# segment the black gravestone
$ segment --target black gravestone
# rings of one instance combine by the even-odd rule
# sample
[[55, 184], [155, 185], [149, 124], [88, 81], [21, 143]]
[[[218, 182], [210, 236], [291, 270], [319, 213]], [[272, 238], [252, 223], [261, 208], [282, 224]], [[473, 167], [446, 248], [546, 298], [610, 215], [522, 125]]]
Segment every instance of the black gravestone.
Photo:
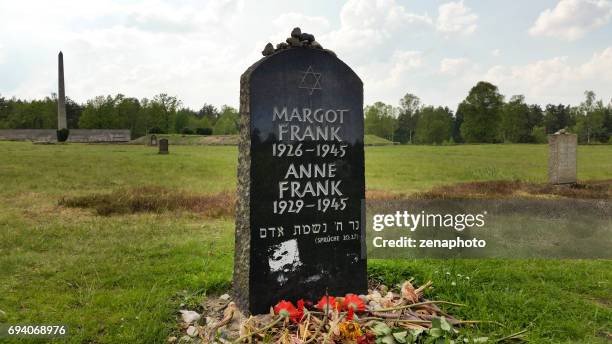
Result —
[[168, 147], [168, 139], [164, 138], [163, 138], [158, 141], [159, 145], [159, 154], [169, 154]]
[[235, 297], [241, 309], [257, 314], [268, 312], [270, 307], [282, 299], [294, 301], [301, 298], [316, 301], [327, 292], [331, 295], [343, 295], [347, 293], [365, 293], [367, 289], [366, 260], [361, 208], [365, 190], [364, 169], [363, 84], [353, 70], [330, 52], [309, 48], [292, 48], [277, 52], [262, 59], [248, 69], [241, 77], [240, 132], [234, 285]]
[[150, 140], [150, 146], [157, 146], [157, 139], [156, 135], [151, 135]]

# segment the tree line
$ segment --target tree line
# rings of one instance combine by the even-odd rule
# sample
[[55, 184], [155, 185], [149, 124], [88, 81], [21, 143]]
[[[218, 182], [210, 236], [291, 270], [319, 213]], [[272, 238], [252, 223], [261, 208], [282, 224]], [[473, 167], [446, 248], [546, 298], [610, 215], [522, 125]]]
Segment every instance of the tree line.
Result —
[[[150, 98], [139, 99], [119, 94], [115, 96], [99, 96], [89, 100], [84, 104], [80, 104], [67, 97], [66, 102], [66, 112], [69, 129], [130, 129], [133, 138], [152, 133], [170, 134], [175, 133], [188, 134], [219, 135], [234, 134], [238, 133], [238, 113], [235, 108], [225, 105], [218, 109], [214, 106], [206, 103], [197, 111], [182, 106], [182, 102], [175, 97], [163, 93]], [[50, 129], [57, 128], [57, 98], [54, 94], [41, 100], [6, 99], [0, 95], [0, 129]]]
[[380, 102], [365, 107], [365, 134], [373, 134], [395, 142], [425, 144], [470, 143], [547, 143], [547, 135], [565, 129], [578, 135], [579, 143], [612, 143], [612, 100], [606, 104], [601, 99], [597, 100], [594, 91], [585, 91], [585, 100], [577, 106], [558, 104], [548, 104], [544, 108], [536, 104], [527, 104], [523, 95], [514, 95], [507, 102], [496, 86], [488, 82], [481, 81], [471, 89], [468, 95], [458, 106], [455, 112], [447, 107], [424, 105], [417, 96], [409, 93], [404, 96], [397, 107]]
[[[376, 135], [395, 142], [423, 144], [467, 143], [542, 143], [547, 141], [547, 135], [564, 128], [576, 133], [580, 143], [612, 143], [612, 100], [606, 104], [591, 91], [585, 91], [585, 100], [576, 106], [560, 104], [548, 104], [543, 108], [539, 105], [526, 103], [523, 95], [514, 95], [507, 102], [494, 84], [482, 81], [476, 84], [454, 112], [447, 107], [424, 105], [416, 95], [408, 93], [401, 99], [398, 107], [379, 102], [365, 107], [365, 133]], [[205, 103], [198, 111], [182, 106], [181, 100], [163, 93], [150, 98], [139, 99], [121, 94], [94, 97], [82, 105], [67, 97], [66, 104], [68, 128], [99, 129], [130, 129], [134, 138], [150, 133], [213, 134], [218, 135], [238, 133], [238, 113], [235, 108], [225, 105], [219, 108]], [[52, 129], [57, 127], [57, 98], [54, 94], [41, 100], [6, 99], [0, 95], [0, 129]]]

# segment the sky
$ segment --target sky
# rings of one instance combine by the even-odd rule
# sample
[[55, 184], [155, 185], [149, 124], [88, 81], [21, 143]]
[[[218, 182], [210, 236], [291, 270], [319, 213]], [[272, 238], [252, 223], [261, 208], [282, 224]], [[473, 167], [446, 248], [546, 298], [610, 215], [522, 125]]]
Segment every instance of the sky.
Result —
[[425, 104], [448, 106], [453, 110], [479, 80], [493, 82], [507, 99], [516, 94], [523, 94], [527, 102], [542, 104], [552, 103], [577, 104], [584, 100], [584, 90], [592, 90], [607, 103], [612, 97], [612, 0], [499, 0], [495, 1], [335, 0], [290, 1], [248, 0], [103, 0], [99, 1], [45, 0], [0, 0], [0, 96], [30, 99], [45, 97], [57, 91], [57, 53], [63, 50], [67, 96], [82, 103], [96, 96], [119, 93], [139, 98], [165, 93], [179, 97], [183, 105], [197, 110], [204, 104], [239, 106], [239, 76], [252, 64], [262, 57], [261, 52], [267, 42], [278, 43], [286, 39], [295, 25], [314, 35], [323, 46], [332, 50], [360, 76], [364, 83], [365, 104], [381, 101], [396, 106], [405, 93], [416, 94]]

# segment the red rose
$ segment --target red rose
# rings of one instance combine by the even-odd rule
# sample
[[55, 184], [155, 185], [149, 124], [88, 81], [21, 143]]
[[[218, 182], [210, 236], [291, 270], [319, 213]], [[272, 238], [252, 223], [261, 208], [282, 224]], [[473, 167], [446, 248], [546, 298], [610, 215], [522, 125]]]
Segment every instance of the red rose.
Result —
[[365, 304], [362, 299], [358, 296], [354, 294], [347, 294], [344, 299], [344, 303], [343, 306], [345, 310], [353, 309], [353, 311], [357, 311], [361, 312], [365, 311]]

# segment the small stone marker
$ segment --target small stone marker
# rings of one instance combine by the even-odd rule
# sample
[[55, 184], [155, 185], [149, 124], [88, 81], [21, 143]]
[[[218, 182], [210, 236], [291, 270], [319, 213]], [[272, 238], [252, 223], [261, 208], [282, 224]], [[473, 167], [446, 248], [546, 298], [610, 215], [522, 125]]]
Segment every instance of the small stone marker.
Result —
[[150, 138], [150, 146], [157, 146], [157, 139], [156, 135], [151, 135]]
[[549, 182], [553, 184], [575, 184], [577, 181], [577, 161], [576, 157], [577, 145], [577, 135], [568, 133], [564, 130], [560, 130], [554, 134], [548, 136], [549, 146], [549, 165], [548, 170]]
[[168, 140], [169, 139], [163, 138], [159, 140], [159, 154], [169, 154], [168, 147]]
[[254, 314], [265, 313], [280, 300], [308, 299], [315, 302], [327, 292], [331, 295], [360, 294], [367, 292], [366, 260], [361, 207], [365, 191], [364, 166], [363, 85], [359, 77], [331, 51], [323, 50], [310, 34], [300, 33], [298, 28], [286, 44], [279, 44], [275, 51], [269, 44], [263, 52], [264, 56], [241, 76], [240, 107], [240, 130], [234, 278], [234, 298], [241, 309]]

